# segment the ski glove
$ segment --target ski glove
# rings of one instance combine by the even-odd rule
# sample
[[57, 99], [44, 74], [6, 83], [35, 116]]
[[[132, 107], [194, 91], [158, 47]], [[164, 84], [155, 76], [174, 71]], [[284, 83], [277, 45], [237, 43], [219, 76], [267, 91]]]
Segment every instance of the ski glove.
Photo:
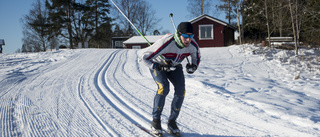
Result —
[[164, 65], [160, 64], [156, 64], [156, 65], [155, 69], [161, 71], [167, 71], [165, 72], [173, 71], [177, 68], [175, 67], [174, 67], [173, 63], [170, 61], [166, 61], [166, 64]]
[[193, 64], [191, 65], [189, 62], [186, 66], [186, 69], [187, 73], [192, 74], [197, 70], [197, 66]]

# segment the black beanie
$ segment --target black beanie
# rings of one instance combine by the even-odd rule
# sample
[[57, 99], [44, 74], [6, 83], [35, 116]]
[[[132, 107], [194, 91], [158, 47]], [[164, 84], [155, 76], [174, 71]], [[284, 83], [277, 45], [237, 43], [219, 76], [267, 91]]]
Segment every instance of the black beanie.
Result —
[[191, 23], [189, 22], [181, 22], [178, 26], [177, 31], [181, 33], [182, 34], [190, 33], [194, 34], [193, 29], [193, 27]]

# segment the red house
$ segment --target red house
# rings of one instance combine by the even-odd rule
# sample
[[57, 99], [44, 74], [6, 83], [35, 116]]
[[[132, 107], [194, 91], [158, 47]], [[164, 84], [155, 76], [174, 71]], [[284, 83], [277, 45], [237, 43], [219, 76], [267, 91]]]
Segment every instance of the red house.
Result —
[[[234, 33], [236, 29], [236, 28], [227, 23], [213, 17], [206, 15], [202, 15], [198, 17], [189, 21], [193, 26], [195, 35], [194, 39], [196, 40], [200, 47], [221, 47], [230, 45], [234, 44]], [[145, 39], [141, 36], [134, 36], [123, 42], [123, 46], [124, 48], [133, 49], [137, 49], [144, 48], [149, 46]], [[145, 36], [149, 41], [152, 44], [157, 40], [161, 38], [163, 36]]]
[[236, 29], [236, 28], [225, 22], [210, 16], [204, 14], [196, 18], [189, 21], [193, 25], [194, 29], [195, 36], [194, 39], [196, 40], [200, 47], [221, 47], [230, 45], [234, 44], [234, 33]]

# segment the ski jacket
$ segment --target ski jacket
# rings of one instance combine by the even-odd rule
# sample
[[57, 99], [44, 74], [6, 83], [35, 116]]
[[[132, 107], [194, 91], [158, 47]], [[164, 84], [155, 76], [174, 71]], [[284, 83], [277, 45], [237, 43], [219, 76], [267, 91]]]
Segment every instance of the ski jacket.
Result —
[[200, 62], [200, 50], [198, 45], [194, 39], [192, 39], [191, 43], [188, 47], [180, 48], [176, 45], [174, 38], [174, 34], [167, 34], [155, 42], [154, 44], [147, 48], [142, 50], [142, 55], [140, 55], [140, 61], [141, 61], [147, 66], [151, 69], [155, 69], [156, 65], [154, 64], [160, 64], [165, 65], [165, 61], [171, 60], [174, 65], [175, 66], [179, 65], [185, 58], [191, 55], [191, 60], [194, 65], [198, 66]]

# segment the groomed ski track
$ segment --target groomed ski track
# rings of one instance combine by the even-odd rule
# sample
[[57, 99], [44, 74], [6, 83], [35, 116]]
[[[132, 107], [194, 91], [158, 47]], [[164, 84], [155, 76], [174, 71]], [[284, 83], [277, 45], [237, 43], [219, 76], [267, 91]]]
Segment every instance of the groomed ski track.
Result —
[[[135, 126], [136, 122], [146, 128], [150, 126], [153, 99], [157, 86], [154, 82], [147, 67], [138, 62], [139, 50], [93, 49], [81, 49], [79, 50], [69, 50], [44, 53], [40, 54], [39, 60], [28, 60], [28, 58], [14, 58], [17, 60], [5, 60], [8, 66], [6, 78], [0, 80], [0, 84], [9, 83], [2, 87], [0, 94], [1, 113], [0, 136], [10, 137], [15, 136], [150, 136]], [[275, 117], [258, 108], [235, 94], [230, 92], [224, 87], [216, 86], [210, 78], [199, 82], [196, 76], [223, 77], [219, 75], [211, 76], [211, 71], [222, 72], [221, 67], [238, 67], [234, 70], [244, 71], [246, 63], [250, 58], [238, 58], [232, 48], [221, 49], [225, 55], [232, 65], [224, 64], [213, 69], [205, 69], [212, 62], [208, 61], [203, 65], [204, 71], [199, 69], [196, 75], [186, 75], [187, 95], [178, 122], [184, 136], [257, 136], [288, 135], [287, 133], [294, 133], [298, 136], [309, 136], [317, 133], [312, 131], [308, 132], [290, 121]], [[170, 106], [173, 95], [172, 87], [167, 99], [162, 118], [163, 123], [162, 127], [166, 128], [166, 124], [170, 111]], [[273, 64], [255, 64], [254, 60], [249, 60], [253, 65], [264, 71]], [[206, 61], [212, 58], [202, 58]]]

